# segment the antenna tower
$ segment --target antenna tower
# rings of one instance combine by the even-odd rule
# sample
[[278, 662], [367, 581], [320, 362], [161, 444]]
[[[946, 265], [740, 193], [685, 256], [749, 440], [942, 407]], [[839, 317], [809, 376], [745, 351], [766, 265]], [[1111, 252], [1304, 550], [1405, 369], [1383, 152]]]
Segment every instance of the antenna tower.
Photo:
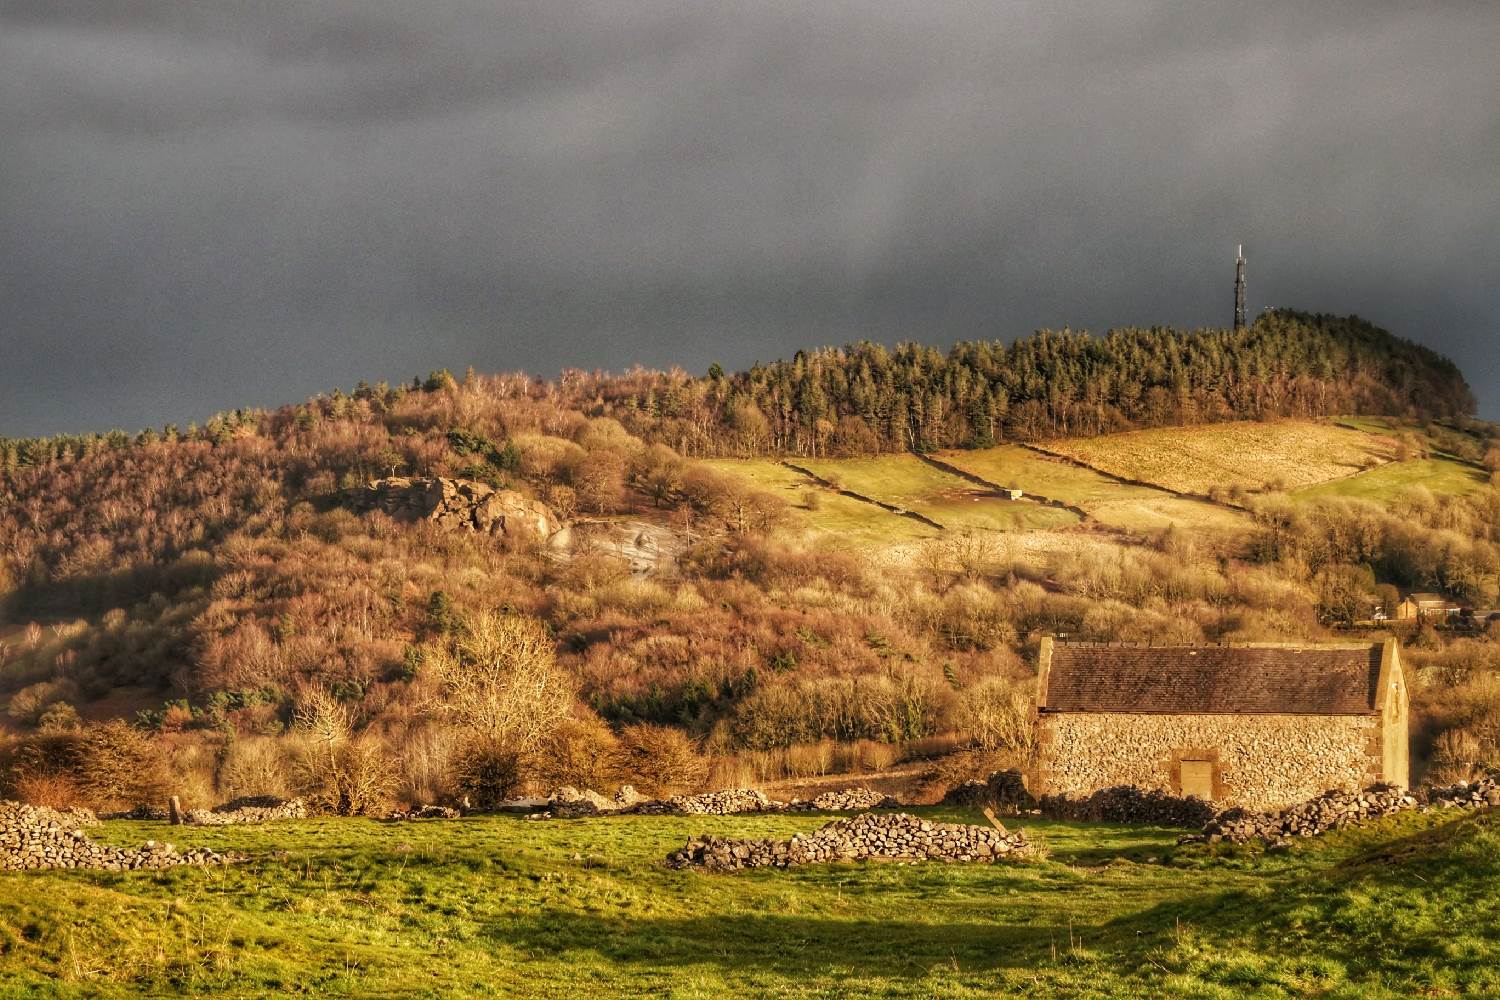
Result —
[[1237, 248], [1234, 312], [1234, 329], [1238, 330], [1246, 326], [1246, 299], [1245, 266], [1246, 262], [1242, 244]]

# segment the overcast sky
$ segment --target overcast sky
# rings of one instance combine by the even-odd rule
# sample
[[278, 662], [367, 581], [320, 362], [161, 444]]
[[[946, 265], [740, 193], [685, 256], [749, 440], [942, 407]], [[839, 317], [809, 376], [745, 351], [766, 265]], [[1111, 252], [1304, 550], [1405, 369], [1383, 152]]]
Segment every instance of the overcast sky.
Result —
[[746, 365], [828, 342], [1013, 338], [1043, 326], [1227, 325], [1235, 244], [1247, 247], [1250, 303], [1359, 314], [1450, 354], [1471, 378], [1486, 416], [1500, 419], [1500, 2], [1144, 3], [738, 2], [519, 4], [474, 0], [0, 0], [0, 436], [183, 423], [240, 405], [274, 406], [365, 378], [399, 380], [440, 367], [556, 373], [563, 367]]

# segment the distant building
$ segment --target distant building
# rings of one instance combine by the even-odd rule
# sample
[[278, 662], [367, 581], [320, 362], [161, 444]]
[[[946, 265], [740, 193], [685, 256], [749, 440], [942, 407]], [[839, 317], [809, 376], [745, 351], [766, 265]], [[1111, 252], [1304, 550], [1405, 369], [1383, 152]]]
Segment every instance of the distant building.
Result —
[[1031, 783], [1032, 793], [1083, 796], [1103, 787], [1129, 785], [1253, 808], [1270, 808], [1304, 800], [1330, 788], [1357, 789], [1378, 781], [1408, 785], [1408, 694], [1396, 640], [1368, 643], [1163, 646], [1058, 642], [1046, 637], [1041, 643], [1037, 715], [1038, 761]]
[[1450, 616], [1458, 614], [1463, 610], [1460, 604], [1439, 594], [1437, 593], [1410, 593], [1397, 607], [1396, 619], [1411, 621], [1430, 621], [1438, 623], [1445, 622]]

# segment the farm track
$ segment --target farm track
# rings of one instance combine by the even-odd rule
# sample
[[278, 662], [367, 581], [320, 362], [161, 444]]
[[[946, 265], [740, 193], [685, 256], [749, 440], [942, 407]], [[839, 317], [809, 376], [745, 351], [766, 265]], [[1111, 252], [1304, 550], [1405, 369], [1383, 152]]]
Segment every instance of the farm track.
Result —
[[805, 467], [799, 466], [787, 460], [781, 460], [784, 466], [810, 479], [825, 488], [857, 501], [869, 504], [899, 516], [907, 517], [942, 531], [947, 531], [946, 527], [933, 519], [914, 511], [908, 510], [844, 488], [839, 487]]

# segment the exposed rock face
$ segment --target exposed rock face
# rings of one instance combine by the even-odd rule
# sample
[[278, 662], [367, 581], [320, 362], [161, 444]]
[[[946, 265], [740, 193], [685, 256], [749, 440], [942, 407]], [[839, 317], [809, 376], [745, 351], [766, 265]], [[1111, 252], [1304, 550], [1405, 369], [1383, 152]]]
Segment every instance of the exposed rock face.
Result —
[[207, 810], [202, 809], [190, 810], [183, 814], [183, 823], [194, 825], [218, 825], [251, 824], [277, 820], [302, 819], [308, 815], [306, 804], [302, 799], [283, 800], [272, 796], [255, 796], [239, 798]]
[[380, 510], [401, 522], [429, 521], [446, 528], [467, 530], [519, 540], [547, 541], [561, 526], [557, 518], [546, 505], [512, 490], [498, 490], [479, 482], [441, 478], [393, 477], [374, 481], [343, 493], [346, 504], [358, 512]]
[[221, 854], [202, 848], [179, 853], [172, 845], [149, 841], [138, 850], [95, 844], [66, 816], [50, 809], [6, 801], [0, 803], [0, 870], [36, 870], [58, 868], [84, 868], [116, 871], [140, 869], [158, 869], [189, 864], [201, 865], [226, 863], [240, 859], [239, 855]]
[[669, 868], [699, 868], [716, 873], [755, 867], [783, 867], [822, 862], [875, 859], [911, 861], [925, 860], [991, 862], [1010, 856], [1024, 855], [1030, 848], [1022, 832], [1009, 833], [995, 827], [934, 823], [906, 813], [864, 814], [830, 822], [811, 834], [798, 834], [789, 840], [735, 839], [706, 836], [691, 840], [682, 848], [667, 855]]

